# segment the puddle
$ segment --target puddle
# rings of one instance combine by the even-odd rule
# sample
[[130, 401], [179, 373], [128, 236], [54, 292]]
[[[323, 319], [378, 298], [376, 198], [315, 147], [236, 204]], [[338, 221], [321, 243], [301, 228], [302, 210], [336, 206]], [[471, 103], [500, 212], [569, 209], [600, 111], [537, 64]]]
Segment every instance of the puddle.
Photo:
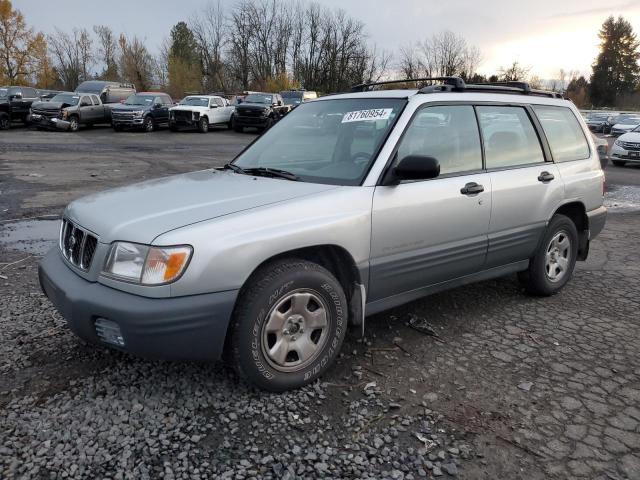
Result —
[[12, 222], [8, 222], [0, 225], [0, 246], [4, 248], [22, 251], [37, 255], [43, 255], [51, 248], [56, 245], [58, 240], [60, 227], [60, 219], [54, 220], [28, 220]]
[[634, 186], [615, 186], [605, 193], [605, 205], [609, 210], [614, 211], [625, 212], [640, 211], [640, 187]]

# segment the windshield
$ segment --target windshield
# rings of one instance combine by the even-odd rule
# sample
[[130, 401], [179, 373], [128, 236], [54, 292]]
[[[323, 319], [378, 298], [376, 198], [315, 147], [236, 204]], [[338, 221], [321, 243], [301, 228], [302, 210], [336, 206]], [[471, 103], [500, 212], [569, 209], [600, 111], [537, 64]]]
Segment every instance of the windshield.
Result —
[[294, 93], [289, 92], [285, 93], [282, 93], [281, 95], [283, 99], [283, 103], [286, 105], [298, 105], [303, 102], [301, 101], [303, 100], [302, 93]]
[[124, 101], [125, 105], [134, 105], [147, 106], [152, 104], [155, 96], [151, 95], [143, 95], [135, 94], [130, 96], [129, 96], [125, 102]]
[[209, 104], [209, 99], [205, 97], [186, 97], [178, 104], [182, 105], [197, 106], [207, 107]]
[[406, 99], [338, 99], [304, 103], [287, 115], [237, 157], [234, 164], [244, 169], [264, 167], [289, 171], [297, 176], [301, 181], [339, 185], [359, 185], [367, 174], [370, 166], [406, 103]]
[[273, 95], [253, 94], [252, 94], [245, 96], [244, 103], [254, 103], [267, 104], [271, 105], [272, 103]]
[[56, 102], [65, 103], [69, 105], [77, 105], [79, 101], [79, 95], [69, 94], [56, 94], [51, 100], [51, 102]]

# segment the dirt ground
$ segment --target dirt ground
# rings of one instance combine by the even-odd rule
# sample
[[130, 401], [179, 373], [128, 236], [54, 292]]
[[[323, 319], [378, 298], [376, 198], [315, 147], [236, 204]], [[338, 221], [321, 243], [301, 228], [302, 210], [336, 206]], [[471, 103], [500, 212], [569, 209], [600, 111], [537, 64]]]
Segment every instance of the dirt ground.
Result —
[[[228, 478], [283, 477], [292, 470], [298, 477], [364, 476], [354, 465], [368, 431], [372, 436], [368, 458], [388, 463], [380, 478], [432, 478], [438, 474], [466, 479], [639, 479], [640, 475], [640, 267], [640, 167], [607, 167], [609, 217], [604, 232], [592, 243], [589, 261], [579, 263], [573, 279], [561, 293], [550, 298], [528, 298], [513, 276], [440, 293], [367, 319], [366, 339], [350, 331], [338, 362], [325, 377], [315, 399], [304, 393], [312, 406], [315, 428], [288, 423], [272, 428], [250, 423], [252, 417], [267, 421], [268, 405], [283, 401], [302, 402], [301, 397], [274, 396], [239, 386], [226, 367], [148, 362], [105, 349], [87, 346], [71, 334], [39, 289], [36, 270], [39, 253], [55, 242], [56, 225], [39, 224], [43, 245], [22, 247], [35, 240], [15, 237], [15, 219], [54, 220], [69, 201], [87, 193], [144, 179], [221, 165], [230, 159], [256, 136], [220, 130], [207, 134], [158, 132], [153, 134], [121, 133], [99, 128], [81, 131], [78, 135], [17, 129], [0, 133], [0, 342], [0, 430], [6, 438], [0, 450], [0, 477], [30, 478], [39, 467], [43, 479], [55, 469], [56, 448], [37, 430], [45, 425], [68, 427], [73, 442], [94, 430], [95, 421], [89, 411], [97, 401], [134, 402], [144, 414], [151, 399], [169, 398], [169, 403], [201, 395], [204, 409], [185, 403], [177, 417], [195, 417], [211, 424], [197, 454], [178, 458], [177, 449], [154, 460], [159, 465], [146, 476], [169, 478], [166, 462], [189, 462], [188, 474], [174, 478], [218, 478], [223, 470], [207, 476], [210, 465], [236, 465], [247, 454], [248, 471]], [[444, 437], [444, 460], [419, 451], [423, 441], [416, 439], [417, 424], [427, 421], [434, 425], [433, 433]], [[281, 447], [282, 438], [291, 435], [303, 442], [316, 435], [303, 449], [324, 452], [301, 468]], [[118, 469], [119, 438], [99, 437], [95, 447], [109, 452], [105, 465]], [[437, 335], [423, 335], [407, 325], [411, 316], [426, 317]], [[259, 418], [235, 406], [262, 404]], [[244, 428], [233, 429], [233, 415], [248, 416]], [[157, 400], [153, 412], [166, 416], [167, 401]], [[388, 444], [391, 451], [384, 455], [385, 437], [395, 431], [398, 439]], [[172, 438], [172, 444], [194, 442], [191, 434]], [[169, 427], [156, 417], [155, 436]], [[449, 472], [434, 468], [436, 462], [457, 466]], [[70, 410], [84, 413], [67, 422]]]

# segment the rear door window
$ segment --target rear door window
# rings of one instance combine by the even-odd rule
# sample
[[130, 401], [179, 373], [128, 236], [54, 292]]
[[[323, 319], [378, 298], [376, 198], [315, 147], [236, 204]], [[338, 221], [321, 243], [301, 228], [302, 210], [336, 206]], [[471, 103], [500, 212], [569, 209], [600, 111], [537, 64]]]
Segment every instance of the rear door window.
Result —
[[473, 107], [469, 105], [457, 105], [453, 106], [436, 106], [423, 108], [417, 112], [404, 134], [398, 149], [398, 160], [410, 155], [417, 155], [433, 157], [440, 162], [440, 175], [478, 170], [482, 170], [482, 156], [479, 132]]
[[586, 137], [581, 127], [571, 109], [565, 107], [551, 106], [539, 106], [533, 107], [536, 114], [541, 124], [550, 147], [554, 161], [558, 162], [562, 162], [586, 159], [590, 157], [590, 151]]
[[94, 106], [99, 106], [100, 104], [99, 98], [95, 95], [91, 95], [91, 98]]
[[487, 169], [502, 168], [531, 164], [540, 163], [545, 161], [540, 141], [527, 112], [525, 108], [512, 106], [478, 106], [477, 109], [484, 145]]
[[36, 98], [37, 96], [36, 91], [34, 88], [24, 87], [22, 89], [24, 99], [25, 98]]

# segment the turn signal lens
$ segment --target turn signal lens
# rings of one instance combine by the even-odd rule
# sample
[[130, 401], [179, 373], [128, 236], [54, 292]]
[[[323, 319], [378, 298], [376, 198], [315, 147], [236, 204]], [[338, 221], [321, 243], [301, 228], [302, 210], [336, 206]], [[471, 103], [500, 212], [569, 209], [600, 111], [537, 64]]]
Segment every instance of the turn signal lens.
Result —
[[172, 282], [180, 276], [186, 266], [191, 254], [191, 247], [174, 247], [160, 248], [152, 247], [149, 251], [145, 264], [142, 279], [142, 284], [159, 284]]

